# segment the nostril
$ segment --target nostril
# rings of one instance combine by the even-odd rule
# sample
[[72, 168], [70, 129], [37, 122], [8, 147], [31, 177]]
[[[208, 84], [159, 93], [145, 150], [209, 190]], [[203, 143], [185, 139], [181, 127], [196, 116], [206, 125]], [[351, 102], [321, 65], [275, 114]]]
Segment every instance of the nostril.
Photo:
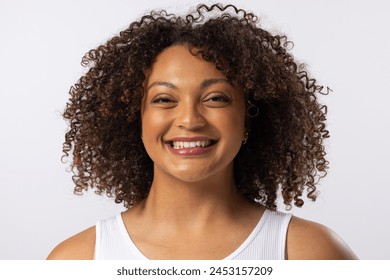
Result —
[[183, 106], [181, 113], [179, 113], [176, 117], [176, 127], [180, 128], [191, 129], [198, 129], [203, 127], [206, 126], [207, 122], [206, 120], [197, 109], [193, 108], [184, 108]]
[[190, 119], [185, 120], [177, 121], [176, 126], [179, 128], [193, 129], [197, 129], [205, 127], [207, 125], [207, 121], [203, 118], [196, 118], [198, 119], [194, 119], [188, 120]]

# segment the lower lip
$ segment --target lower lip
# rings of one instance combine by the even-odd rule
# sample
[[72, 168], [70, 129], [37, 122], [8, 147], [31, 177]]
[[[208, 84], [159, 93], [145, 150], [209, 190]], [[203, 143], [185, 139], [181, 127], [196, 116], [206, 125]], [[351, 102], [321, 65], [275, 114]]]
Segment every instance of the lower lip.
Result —
[[167, 144], [168, 149], [174, 154], [176, 155], [185, 156], [197, 156], [205, 154], [212, 150], [215, 145], [216, 144], [206, 147], [199, 147], [187, 148], [175, 149], [169, 144]]

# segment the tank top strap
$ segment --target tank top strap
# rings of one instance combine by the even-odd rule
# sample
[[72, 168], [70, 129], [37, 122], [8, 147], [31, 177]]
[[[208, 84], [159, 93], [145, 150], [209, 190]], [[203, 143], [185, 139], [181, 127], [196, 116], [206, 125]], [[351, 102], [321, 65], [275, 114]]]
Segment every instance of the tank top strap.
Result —
[[131, 239], [123, 222], [121, 214], [119, 214], [111, 218], [105, 220], [101, 220], [96, 223], [96, 236], [95, 251], [94, 258], [97, 260], [143, 260], [147, 259], [138, 249], [135, 245]]
[[239, 248], [225, 259], [242, 260], [284, 260], [286, 257], [286, 243], [288, 227], [290, 221], [293, 215], [276, 211], [265, 210], [257, 225], [252, 232]]

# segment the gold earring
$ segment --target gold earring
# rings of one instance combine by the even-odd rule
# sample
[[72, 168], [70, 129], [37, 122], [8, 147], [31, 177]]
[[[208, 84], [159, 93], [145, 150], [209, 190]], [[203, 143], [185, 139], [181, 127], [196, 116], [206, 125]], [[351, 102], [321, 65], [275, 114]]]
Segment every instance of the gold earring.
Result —
[[247, 142], [249, 136], [249, 132], [247, 130], [245, 134], [244, 141], [243, 140], [242, 145], [245, 145]]

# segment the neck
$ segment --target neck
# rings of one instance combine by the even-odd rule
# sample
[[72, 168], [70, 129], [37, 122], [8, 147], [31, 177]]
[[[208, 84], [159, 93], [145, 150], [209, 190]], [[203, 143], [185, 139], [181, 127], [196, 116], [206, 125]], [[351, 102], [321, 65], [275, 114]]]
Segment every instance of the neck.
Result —
[[217, 218], [230, 217], [234, 217], [238, 211], [242, 211], [243, 204], [248, 204], [247, 200], [237, 193], [232, 171], [228, 173], [232, 176], [226, 176], [226, 172], [223, 174], [216, 173], [215, 175], [204, 180], [193, 182], [186, 182], [173, 177], [161, 171], [155, 170], [153, 182], [148, 197], [141, 203], [140, 208], [145, 217], [150, 217], [156, 221], [166, 221], [168, 218], [170, 222], [183, 225], [185, 224], [206, 223]]

